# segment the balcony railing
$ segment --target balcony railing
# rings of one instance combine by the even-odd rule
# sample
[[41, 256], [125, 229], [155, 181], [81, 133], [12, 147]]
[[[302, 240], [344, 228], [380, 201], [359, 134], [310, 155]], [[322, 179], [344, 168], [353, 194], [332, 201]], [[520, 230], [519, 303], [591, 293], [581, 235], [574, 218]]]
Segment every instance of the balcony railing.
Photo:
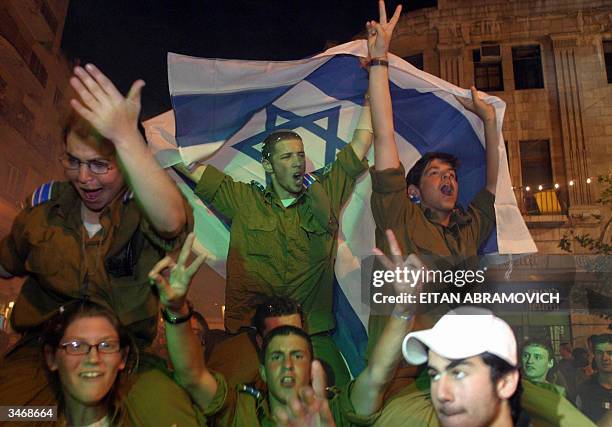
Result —
[[568, 205], [567, 192], [559, 188], [559, 186], [545, 186], [541, 185], [537, 187], [528, 186], [515, 188], [515, 192], [518, 191], [517, 197], [521, 211], [525, 215], [550, 215], [555, 216], [557, 215], [561, 217], [567, 215]]

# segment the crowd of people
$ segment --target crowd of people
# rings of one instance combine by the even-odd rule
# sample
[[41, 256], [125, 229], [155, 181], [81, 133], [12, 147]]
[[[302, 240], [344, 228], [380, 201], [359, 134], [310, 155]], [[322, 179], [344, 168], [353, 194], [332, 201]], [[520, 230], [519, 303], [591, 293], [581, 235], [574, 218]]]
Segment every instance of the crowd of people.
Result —
[[[457, 205], [459, 159], [447, 153], [425, 153], [406, 175], [396, 147], [388, 69], [388, 47], [402, 7], [387, 18], [384, 1], [379, 1], [379, 20], [366, 22], [369, 86], [353, 139], [314, 180], [305, 180], [306, 158], [302, 136], [290, 130], [273, 132], [263, 140], [262, 165], [270, 181], [267, 187], [239, 182], [210, 165], [180, 166], [181, 171], [195, 182], [195, 193], [230, 223], [230, 242], [227, 261], [225, 332], [215, 334], [188, 300], [192, 280], [206, 257], [193, 254], [193, 212], [168, 174], [157, 163], [138, 130], [142, 81], [136, 81], [125, 97], [95, 65], [76, 66], [70, 83], [80, 98], [70, 101], [75, 113], [64, 127], [65, 152], [61, 159], [67, 181], [46, 183], [35, 191], [0, 244], [0, 277], [26, 277], [11, 315], [11, 325], [22, 337], [0, 363], [0, 407], [58, 406], [58, 423], [73, 426], [145, 425], [292, 426], [574, 426], [611, 425], [612, 343], [610, 334], [593, 336], [588, 352], [595, 360], [583, 364], [575, 348], [573, 357], [557, 362], [547, 342], [531, 341], [520, 348], [510, 326], [490, 311], [469, 307], [445, 307], [418, 314], [410, 304], [397, 302], [389, 315], [370, 316], [366, 368], [354, 378], [331, 334], [336, 326], [332, 305], [334, 272], [341, 212], [361, 175], [368, 170], [366, 155], [373, 143], [375, 164], [369, 169], [372, 181], [372, 212], [376, 226], [376, 260], [388, 269], [471, 268], [479, 248], [494, 228], [500, 133], [495, 110], [472, 88], [470, 98], [457, 98], [460, 104], [483, 122], [486, 157], [486, 183], [465, 211]], [[396, 294], [418, 294], [423, 287], [397, 281], [391, 286]], [[162, 317], [166, 359], [152, 346]]]

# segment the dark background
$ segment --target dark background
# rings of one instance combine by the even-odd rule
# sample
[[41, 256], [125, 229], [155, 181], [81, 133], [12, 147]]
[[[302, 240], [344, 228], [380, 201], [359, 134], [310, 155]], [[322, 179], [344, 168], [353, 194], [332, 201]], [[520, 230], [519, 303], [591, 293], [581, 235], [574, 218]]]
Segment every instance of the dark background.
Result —
[[[168, 92], [166, 54], [172, 52], [200, 57], [266, 60], [285, 60], [300, 59], [323, 51], [327, 41], [342, 43], [349, 41], [364, 28], [367, 19], [378, 19], [378, 4], [376, 0], [224, 0], [220, 1], [198, 0], [71, 0], [62, 41], [62, 47], [68, 59], [84, 64], [91, 61], [112, 79], [124, 94], [135, 79], [142, 78], [147, 84], [143, 93], [143, 118], [147, 119], [171, 108]], [[436, 5], [434, 0], [403, 1], [404, 11]], [[387, 12], [391, 13], [400, 0], [387, 0]]]

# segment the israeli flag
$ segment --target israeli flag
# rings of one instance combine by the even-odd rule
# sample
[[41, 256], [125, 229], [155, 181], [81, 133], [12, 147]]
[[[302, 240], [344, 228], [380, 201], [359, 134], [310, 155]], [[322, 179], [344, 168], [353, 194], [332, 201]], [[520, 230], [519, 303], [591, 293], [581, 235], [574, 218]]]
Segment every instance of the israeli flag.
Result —
[[[187, 163], [203, 160], [241, 181], [266, 183], [260, 154], [262, 140], [275, 129], [293, 129], [303, 137], [308, 162], [307, 171], [314, 171], [333, 161], [338, 150], [350, 142], [359, 117], [368, 83], [368, 74], [360, 65], [359, 58], [368, 56], [366, 42], [361, 40], [335, 47], [314, 57], [298, 61], [276, 62], [204, 59], [174, 54], [168, 54], [169, 86], [174, 109], [144, 123], [148, 140], [159, 161], [166, 167], [180, 161]], [[470, 97], [470, 92], [417, 69], [400, 58], [390, 54], [389, 61], [391, 94], [393, 102], [395, 135], [401, 160], [408, 171], [425, 151], [444, 151], [457, 156], [462, 162], [459, 170], [460, 202], [466, 207], [485, 182], [484, 128], [481, 120], [458, 104], [453, 95]], [[368, 314], [362, 307], [360, 293], [360, 260], [372, 254], [375, 227], [370, 208], [371, 180], [366, 172], [361, 178], [341, 217], [336, 272], [335, 312], [338, 325], [335, 336], [354, 374], [361, 370], [365, 346]], [[497, 228], [482, 249], [484, 253], [514, 254], [535, 252], [536, 248], [519, 211], [511, 186], [503, 139], [501, 134], [498, 147], [500, 160], [496, 199]], [[186, 184], [180, 183], [181, 188], [191, 200], [196, 218], [196, 233], [208, 254], [211, 267], [224, 276], [229, 237], [227, 224], [194, 196]], [[505, 103], [497, 97], [486, 96], [485, 101], [495, 105], [499, 129], [503, 122]], [[373, 149], [367, 158], [373, 166]]]

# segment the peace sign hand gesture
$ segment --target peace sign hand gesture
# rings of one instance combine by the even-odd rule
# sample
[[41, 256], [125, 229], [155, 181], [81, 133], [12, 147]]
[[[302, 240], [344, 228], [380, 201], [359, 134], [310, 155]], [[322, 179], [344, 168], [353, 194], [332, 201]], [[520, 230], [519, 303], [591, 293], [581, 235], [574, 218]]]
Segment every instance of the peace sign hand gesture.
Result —
[[190, 233], [187, 237], [176, 263], [171, 256], [167, 256], [158, 262], [149, 273], [149, 279], [152, 284], [155, 284], [159, 292], [161, 305], [172, 310], [178, 310], [184, 305], [191, 281], [193, 277], [207, 257], [205, 254], [200, 254], [187, 268], [186, 263], [190, 255], [195, 238], [195, 233]]
[[278, 408], [275, 414], [275, 418], [278, 427], [335, 427], [335, 423], [328, 402], [326, 388], [325, 373], [322, 365], [318, 360], [314, 360], [311, 364], [311, 386], [301, 388], [296, 395], [292, 397], [285, 408]]
[[386, 57], [393, 31], [399, 19], [402, 7], [401, 4], [397, 6], [393, 15], [390, 21], [387, 21], [387, 15], [384, 0], [379, 0], [379, 23], [373, 20], [366, 23], [367, 34], [368, 52], [370, 58], [382, 58]]
[[[378, 256], [381, 262], [388, 271], [395, 271], [398, 267], [401, 271], [406, 268], [409, 270], [419, 270], [426, 271], [426, 266], [417, 255], [411, 254], [404, 259], [401, 249], [395, 235], [392, 230], [386, 230], [386, 235], [392, 257], [387, 257], [380, 249], [374, 248], [374, 254]], [[417, 284], [410, 281], [395, 281], [393, 284], [394, 291], [396, 296], [404, 294], [412, 294], [416, 295], [421, 292], [423, 284], [423, 275], [420, 275]], [[409, 312], [410, 304], [396, 303], [395, 309], [395, 313], [399, 315], [403, 315]]]

